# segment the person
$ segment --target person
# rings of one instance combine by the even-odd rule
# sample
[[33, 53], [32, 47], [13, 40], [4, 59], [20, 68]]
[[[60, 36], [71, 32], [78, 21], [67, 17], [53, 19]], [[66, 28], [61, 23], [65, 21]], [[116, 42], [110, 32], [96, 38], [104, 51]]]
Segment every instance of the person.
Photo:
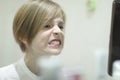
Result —
[[[14, 63], [4, 67], [0, 68], [0, 80], [57, 80], [57, 78], [55, 78], [57, 76], [55, 72], [59, 72], [58, 70], [59, 65], [56, 59], [54, 58], [51, 59], [51, 56], [55, 56], [61, 53], [62, 50], [64, 46], [64, 40], [65, 24], [65, 20], [66, 18], [65, 13], [59, 4], [51, 0], [30, 0], [25, 3], [20, 7], [15, 16], [13, 22], [13, 31], [14, 37], [17, 43], [19, 44], [20, 48], [24, 54], [24, 55], [21, 59]], [[54, 74], [55, 75], [51, 75], [49, 74]], [[54, 76], [54, 78], [50, 78], [52, 77]], [[48, 78], [45, 77], [47, 76]]]

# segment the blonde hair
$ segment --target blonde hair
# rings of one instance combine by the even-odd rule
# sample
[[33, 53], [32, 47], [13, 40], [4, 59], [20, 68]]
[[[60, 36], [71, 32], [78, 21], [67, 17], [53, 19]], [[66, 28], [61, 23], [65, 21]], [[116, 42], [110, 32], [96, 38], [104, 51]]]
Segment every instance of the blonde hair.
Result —
[[19, 45], [22, 51], [24, 52], [26, 50], [26, 46], [22, 41], [22, 40], [26, 40], [28, 43], [29, 44], [30, 44], [32, 40], [38, 32], [43, 26], [47, 25], [48, 22], [53, 19], [57, 17], [61, 17], [64, 21], [65, 23], [65, 14], [62, 8], [56, 3], [50, 0], [31, 0], [22, 5], [16, 14], [14, 18], [13, 25], [13, 33], [16, 41]]

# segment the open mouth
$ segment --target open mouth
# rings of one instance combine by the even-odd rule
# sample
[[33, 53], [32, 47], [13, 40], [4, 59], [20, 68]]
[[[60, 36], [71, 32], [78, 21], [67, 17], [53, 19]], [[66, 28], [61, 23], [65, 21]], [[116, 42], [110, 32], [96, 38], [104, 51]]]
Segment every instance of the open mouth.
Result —
[[49, 44], [50, 47], [59, 47], [61, 44], [61, 40], [59, 39], [54, 39], [50, 41]]

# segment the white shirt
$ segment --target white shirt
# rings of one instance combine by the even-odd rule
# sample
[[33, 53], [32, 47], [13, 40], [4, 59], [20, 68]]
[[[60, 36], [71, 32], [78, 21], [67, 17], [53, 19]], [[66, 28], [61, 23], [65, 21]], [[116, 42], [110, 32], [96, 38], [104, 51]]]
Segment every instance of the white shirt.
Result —
[[20, 80], [18, 75], [15, 69], [15, 67], [12, 63], [11, 65], [6, 66], [2, 68], [0, 68], [0, 80]]
[[[59, 71], [59, 72], [55, 72], [57, 71], [55, 70], [58, 68], [52, 67], [54, 68], [49, 70], [50, 65], [47, 65], [46, 68], [48, 66], [48, 70], [47, 68], [43, 69], [43, 71], [45, 74], [41, 76], [38, 76], [34, 74], [29, 70], [25, 64], [24, 60], [24, 56], [23, 58], [19, 60], [19, 61], [14, 64], [13, 64], [0, 68], [0, 80], [54, 80], [52, 79], [57, 80], [59, 79], [60, 80], [60, 76], [58, 79], [56, 74], [58, 73], [61, 71], [58, 70], [56, 70]], [[50, 63], [52, 62], [55, 63], [54, 59], [52, 60], [48, 60], [47, 63], [49, 62]], [[53, 65], [55, 64], [50, 64], [52, 65]], [[61, 80], [63, 80], [62, 78]]]
[[0, 68], [0, 80], [41, 80], [40, 77], [37, 76], [30, 71], [26, 66], [24, 62], [23, 57], [22, 59], [17, 62], [18, 63], [13, 64]]

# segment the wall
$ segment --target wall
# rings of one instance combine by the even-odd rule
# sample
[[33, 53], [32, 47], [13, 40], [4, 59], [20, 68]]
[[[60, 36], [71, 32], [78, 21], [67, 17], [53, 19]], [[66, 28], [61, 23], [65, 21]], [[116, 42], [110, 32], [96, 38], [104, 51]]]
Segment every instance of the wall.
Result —
[[[53, 0], [57, 2], [62, 6], [66, 13], [67, 17], [66, 28], [66, 32], [65, 36], [66, 36], [65, 40], [65, 44], [64, 49], [60, 56], [59, 56], [62, 61], [63, 61], [64, 65], [66, 68], [70, 67], [81, 66], [85, 74], [86, 80], [95, 80], [96, 69], [96, 65], [95, 56], [96, 51], [100, 51], [104, 52], [107, 56], [106, 57], [106, 61], [108, 57], [108, 51], [109, 39], [111, 20], [111, 15], [112, 1], [114, 0], [96, 0], [96, 9], [94, 13], [90, 16], [87, 15], [89, 15], [86, 10], [85, 0], [62, 0]], [[13, 38], [12, 31], [12, 21], [16, 11], [19, 6], [27, 0], [11, 0], [13, 1], [7, 0], [0, 0], [0, 11], [1, 9], [0, 16], [0, 59], [0, 66], [4, 66], [9, 64], [19, 59], [22, 54], [18, 46], [15, 42]], [[108, 80], [110, 80], [110, 78], [108, 75]], [[106, 73], [107, 75], [107, 70]]]

